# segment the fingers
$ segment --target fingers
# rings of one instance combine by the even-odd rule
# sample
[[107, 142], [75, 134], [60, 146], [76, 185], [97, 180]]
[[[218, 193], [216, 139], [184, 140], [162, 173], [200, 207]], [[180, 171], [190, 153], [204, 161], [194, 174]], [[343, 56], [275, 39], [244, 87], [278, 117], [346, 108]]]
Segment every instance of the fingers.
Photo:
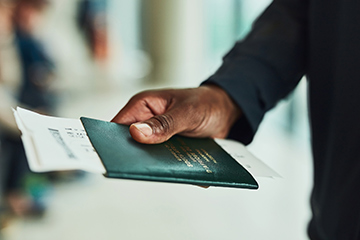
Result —
[[130, 100], [123, 109], [122, 108], [119, 112], [111, 121], [112, 122], [129, 125], [135, 122], [145, 120], [152, 117], [151, 111], [140, 101]]
[[[191, 127], [193, 122], [186, 113], [191, 109], [188, 104], [183, 104], [184, 101], [178, 99], [187, 99], [189, 94], [188, 90], [177, 91], [167, 90], [161, 91], [148, 91], [138, 94], [131, 99], [126, 105], [112, 120], [113, 122], [130, 125], [130, 133], [135, 140], [141, 143], [152, 144], [160, 143], [168, 140], [171, 136], [184, 131]], [[175, 102], [183, 103], [178, 106]]]
[[113, 122], [130, 125], [130, 133], [135, 140], [141, 143], [150, 144], [160, 143], [165, 141], [175, 134], [179, 134], [190, 137], [225, 137], [233, 123], [240, 117], [241, 111], [235, 104], [225, 91], [216, 86], [209, 85], [193, 89], [171, 90], [148, 91], [135, 95], [121, 111], [113, 118]]
[[153, 117], [151, 110], [150, 110], [144, 106], [142, 106], [138, 102], [137, 106], [131, 107], [126, 106], [110, 121], [122, 124], [129, 125], [136, 122], [143, 121], [152, 117]]
[[140, 122], [148, 119], [158, 114], [162, 114], [165, 110], [167, 106], [167, 99], [160, 94], [156, 95], [154, 91], [147, 91], [136, 95], [132, 98], [128, 102], [111, 121], [112, 122], [129, 125], [136, 122]]
[[133, 138], [137, 141], [141, 143], [150, 144], [154, 144], [163, 142], [167, 140], [172, 136], [183, 131], [186, 125], [180, 124], [185, 121], [185, 115], [180, 115], [175, 111], [170, 111], [161, 115], [157, 115], [149, 119], [142, 122], [135, 123], [130, 126], [130, 133]]

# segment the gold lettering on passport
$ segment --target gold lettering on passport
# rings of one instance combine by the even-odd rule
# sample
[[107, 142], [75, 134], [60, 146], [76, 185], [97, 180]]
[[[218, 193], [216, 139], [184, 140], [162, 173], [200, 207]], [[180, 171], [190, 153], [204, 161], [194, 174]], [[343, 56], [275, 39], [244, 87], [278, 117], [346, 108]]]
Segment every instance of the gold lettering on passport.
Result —
[[191, 154], [188, 150], [187, 152], [187, 148], [186, 150], [182, 145], [181, 148], [193, 162], [197, 162], [195, 158], [193, 157], [192, 152]]
[[165, 144], [165, 146], [172, 154], [178, 161], [183, 161], [181, 159], [174, 151], [168, 144]]
[[196, 149], [196, 150], [202, 158], [206, 160], [207, 162], [211, 162], [210, 161], [199, 149]]
[[189, 160], [181, 153], [180, 152], [172, 143], [167, 143], [169, 144], [165, 144], [166, 147], [178, 161], [182, 161], [189, 167], [193, 167], [193, 166]]
[[207, 173], [212, 173], [212, 172], [206, 164], [200, 159], [199, 158], [198, 162], [201, 166], [202, 164], [202, 166], [205, 170]]
[[178, 139], [178, 141], [181, 145], [181, 150], [185, 152], [188, 157], [194, 162], [196, 162], [200, 164], [204, 169], [207, 173], [212, 173], [212, 171], [210, 169], [204, 162], [201, 158], [202, 157], [205, 161], [210, 162], [208, 158], [203, 155], [198, 149], [194, 149], [200, 154], [200, 156], [193, 151], [182, 139]]
[[202, 149], [201, 149], [206, 156], [210, 159], [216, 164], [217, 164], [217, 161], [213, 158], [214, 157], [210, 155], [206, 150]]

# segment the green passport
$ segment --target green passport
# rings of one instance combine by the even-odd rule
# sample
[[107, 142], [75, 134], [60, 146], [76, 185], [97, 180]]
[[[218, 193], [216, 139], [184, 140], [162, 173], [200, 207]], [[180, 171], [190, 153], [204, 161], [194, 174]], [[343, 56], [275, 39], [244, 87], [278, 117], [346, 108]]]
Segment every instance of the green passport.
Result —
[[258, 184], [248, 171], [244, 168], [216, 143], [213, 139], [203, 138], [190, 138], [179, 136], [175, 136], [163, 143], [154, 145], [148, 145], [139, 143], [133, 140], [130, 135], [129, 126], [82, 117], [81, 120], [91, 142], [101, 159], [106, 170], [105, 176], [111, 178], [118, 178], [153, 181], [180, 183], [208, 186], [216, 186], [240, 188], [257, 189]]

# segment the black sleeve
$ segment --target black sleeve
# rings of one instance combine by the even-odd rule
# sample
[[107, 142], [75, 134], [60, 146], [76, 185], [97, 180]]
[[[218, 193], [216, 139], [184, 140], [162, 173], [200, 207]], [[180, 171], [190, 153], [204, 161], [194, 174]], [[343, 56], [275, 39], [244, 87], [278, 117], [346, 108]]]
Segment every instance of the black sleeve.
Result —
[[237, 42], [233, 48], [223, 59], [223, 63], [216, 73], [202, 84], [211, 83], [216, 84], [223, 88], [229, 94], [242, 110], [244, 115], [233, 127], [228, 138], [234, 138], [246, 144], [250, 143], [266, 111], [272, 108], [280, 99], [284, 97], [294, 88], [305, 73], [306, 69], [307, 35], [307, 15], [308, 5], [307, 0], [274, 0], [273, 2], [256, 21], [251, 32], [243, 41]]

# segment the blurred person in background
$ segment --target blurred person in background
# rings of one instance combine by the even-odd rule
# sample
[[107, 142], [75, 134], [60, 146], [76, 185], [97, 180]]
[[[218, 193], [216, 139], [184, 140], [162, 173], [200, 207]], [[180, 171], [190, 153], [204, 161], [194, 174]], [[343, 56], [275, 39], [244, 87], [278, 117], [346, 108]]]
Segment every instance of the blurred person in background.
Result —
[[109, 56], [108, 36], [107, 17], [107, 0], [81, 0], [78, 5], [77, 18], [77, 24], [83, 34], [87, 45], [94, 60], [100, 63], [105, 63]]
[[43, 48], [41, 43], [34, 37], [34, 32], [41, 19], [41, 15], [47, 4], [47, 0], [0, 0], [0, 144], [0, 196], [2, 210], [6, 207], [14, 214], [18, 216], [33, 215], [41, 215], [45, 209], [43, 198], [47, 188], [47, 184], [45, 178], [41, 175], [31, 174], [28, 167], [22, 143], [20, 139], [20, 133], [17, 128], [12, 114], [11, 107], [21, 106], [45, 113], [49, 113], [53, 110], [54, 104], [54, 95], [50, 90], [50, 86], [54, 76], [54, 64]]

